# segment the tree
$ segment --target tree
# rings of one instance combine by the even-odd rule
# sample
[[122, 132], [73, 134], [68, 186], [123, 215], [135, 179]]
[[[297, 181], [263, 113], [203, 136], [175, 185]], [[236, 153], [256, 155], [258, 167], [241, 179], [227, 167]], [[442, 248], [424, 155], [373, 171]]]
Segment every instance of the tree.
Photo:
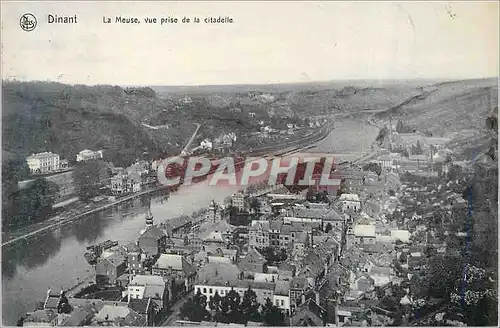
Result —
[[88, 201], [90, 199], [99, 195], [99, 190], [105, 183], [110, 176], [106, 165], [103, 161], [97, 160], [90, 160], [92, 161], [80, 162], [74, 167], [73, 176], [76, 187], [76, 192], [79, 198], [84, 201]]
[[249, 200], [249, 208], [257, 213], [259, 213], [261, 209], [261, 205], [259, 199], [256, 197], [251, 197]]
[[271, 300], [268, 297], [265, 304], [262, 309], [261, 313], [264, 324], [268, 326], [284, 326], [285, 324], [284, 320], [284, 316], [281, 310], [276, 306], [272, 304]]
[[67, 314], [71, 313], [72, 309], [73, 309], [71, 305], [70, 306], [69, 301], [65, 294], [65, 292], [63, 292], [63, 294], [61, 296], [60, 302], [57, 307], [58, 314], [59, 313], [63, 313]]
[[339, 189], [337, 191], [337, 196], [339, 196], [343, 194], [343, 193], [347, 193], [347, 183], [345, 178], [342, 178], [340, 184]]
[[311, 202], [315, 202], [316, 198], [315, 200], [316, 191], [315, 190], [312, 186], [308, 188], [306, 195], [306, 199]]
[[419, 141], [417, 141], [417, 143], [415, 147], [412, 147], [412, 153], [415, 155], [421, 155], [423, 154], [423, 150], [421, 145]]
[[404, 128], [403, 124], [404, 123], [400, 120], [399, 119], [396, 125], [396, 132], [401, 133], [402, 133]]
[[225, 305], [228, 309], [227, 316], [229, 322], [238, 323], [242, 321], [242, 318], [240, 310], [240, 303], [241, 299], [239, 294], [234, 290], [233, 289], [224, 297]]
[[215, 320], [220, 322], [225, 316], [222, 315], [222, 308], [223, 298], [221, 298], [217, 291], [214, 296], [210, 299], [209, 306], [209, 307], [213, 312], [214, 313], [213, 317]]
[[187, 317], [191, 321], [202, 322], [200, 321], [206, 320], [210, 318], [210, 313], [206, 309], [206, 297], [198, 291], [193, 298], [189, 298], [187, 302], [183, 305], [180, 312], [183, 317]]
[[330, 232], [333, 228], [332, 224], [329, 222], [328, 222], [325, 228], [325, 233], [326, 233]]
[[252, 321], [257, 321], [255, 322], [261, 321], [261, 317], [259, 311], [260, 306], [257, 300], [257, 296], [255, 292], [249, 287], [245, 292], [240, 305], [240, 310], [242, 314], [244, 324], [245, 322]]
[[380, 145], [382, 144], [384, 140], [387, 136], [389, 132], [389, 130], [387, 126], [384, 126], [383, 128], [379, 130], [379, 133], [376, 138], [375, 141]]
[[[16, 228], [22, 227], [27, 225], [45, 220], [52, 212], [52, 207], [59, 192], [59, 188], [55, 183], [50, 182], [43, 178], [39, 178], [29, 183], [26, 188], [15, 193], [13, 196], [10, 210], [12, 211], [9, 222], [4, 221], [4, 223], [10, 224], [11, 227]], [[8, 218], [2, 218], [2, 220], [6, 220]]]
[[17, 210], [15, 207], [15, 201], [18, 191], [18, 182], [28, 177], [29, 173], [29, 168], [24, 160], [19, 159], [17, 160], [6, 160], [2, 162], [2, 224], [4, 228], [16, 223], [14, 219]]
[[379, 176], [380, 176], [382, 172], [382, 168], [381, 168], [380, 164], [372, 162], [363, 166], [363, 170], [368, 171], [369, 171], [373, 172]]

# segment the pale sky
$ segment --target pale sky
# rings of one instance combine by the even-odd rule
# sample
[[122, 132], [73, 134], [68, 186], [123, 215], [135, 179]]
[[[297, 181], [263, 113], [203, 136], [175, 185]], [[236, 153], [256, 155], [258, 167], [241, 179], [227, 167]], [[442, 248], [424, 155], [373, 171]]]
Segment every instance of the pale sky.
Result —
[[[173, 85], [269, 83], [346, 79], [469, 78], [498, 76], [498, 45], [499, 39], [498, 2], [492, 2], [252, 2], [8, 2], [2, 1], [2, 78], [15, 78], [21, 80], [48, 80], [66, 83], [136, 85]], [[144, 17], [198, 17], [203, 21], [199, 24], [155, 25], [145, 24]], [[34, 31], [26, 32], [19, 27], [20, 16], [30, 12], [37, 18], [38, 24]], [[140, 24], [103, 24], [103, 16], [115, 17], [120, 15], [140, 18]], [[47, 24], [47, 14], [78, 16], [78, 24]], [[228, 16], [234, 18], [234, 24], [204, 24], [203, 19], [208, 16]]]

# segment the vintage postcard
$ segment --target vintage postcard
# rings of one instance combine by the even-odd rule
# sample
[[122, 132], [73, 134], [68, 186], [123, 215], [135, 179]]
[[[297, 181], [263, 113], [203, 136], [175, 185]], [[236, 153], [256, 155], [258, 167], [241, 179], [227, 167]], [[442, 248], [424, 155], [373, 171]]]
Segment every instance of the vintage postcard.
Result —
[[2, 134], [1, 307], [3, 326], [347, 326], [498, 326], [498, 133], [499, 7], [496, 1], [411, 2], [301, 1], [201, 1], [197, 2], [1, 1]]

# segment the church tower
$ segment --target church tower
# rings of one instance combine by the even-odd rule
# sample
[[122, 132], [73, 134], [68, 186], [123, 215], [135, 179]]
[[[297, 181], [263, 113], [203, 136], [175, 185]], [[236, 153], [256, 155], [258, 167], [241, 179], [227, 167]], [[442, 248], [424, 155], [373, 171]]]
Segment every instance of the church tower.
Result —
[[212, 202], [209, 207], [208, 210], [207, 217], [208, 215], [208, 221], [212, 221], [214, 224], [219, 218], [220, 220], [221, 216], [219, 205], [214, 201], [216, 200], [212, 200]]
[[154, 220], [153, 216], [151, 212], [151, 199], [149, 196], [147, 212], [145, 219], [145, 227], [140, 233], [141, 235], [148, 229], [154, 225]]

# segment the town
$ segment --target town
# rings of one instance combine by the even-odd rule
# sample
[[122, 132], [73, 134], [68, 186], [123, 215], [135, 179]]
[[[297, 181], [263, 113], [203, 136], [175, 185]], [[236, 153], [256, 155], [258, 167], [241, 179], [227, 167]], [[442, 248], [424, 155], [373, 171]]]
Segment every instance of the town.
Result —
[[[149, 206], [144, 215], [144, 225], [137, 238], [126, 244], [109, 241], [88, 248], [87, 259], [94, 273], [94, 280], [67, 290], [49, 290], [36, 308], [21, 319], [18, 325], [81, 326], [90, 325], [111, 326], [286, 326], [365, 326], [410, 325], [417, 320], [427, 325], [467, 325], [466, 319], [455, 311], [452, 305], [466, 304], [471, 310], [483, 299], [496, 298], [496, 292], [484, 284], [496, 274], [462, 253], [471, 233], [470, 211], [473, 201], [476, 210], [487, 212], [493, 208], [495, 190], [484, 191], [484, 199], [472, 194], [467, 184], [472, 175], [478, 184], [497, 176], [496, 154], [481, 154], [470, 160], [456, 159], [453, 151], [446, 146], [450, 140], [427, 136], [417, 131], [408, 132], [401, 121], [391, 122], [378, 134], [379, 147], [361, 161], [339, 162], [334, 171], [342, 177], [342, 183], [333, 190], [316, 186], [297, 191], [280, 184], [271, 187], [264, 183], [253, 185], [232, 195], [219, 204], [213, 200], [210, 206], [197, 213], [164, 222], [153, 216]], [[114, 194], [141, 190], [144, 175], [150, 176], [151, 163], [137, 163], [126, 169], [115, 169], [110, 186]], [[31, 170], [42, 173], [53, 167], [64, 169], [68, 166], [53, 153], [32, 155], [27, 159]], [[469, 289], [465, 296], [459, 286], [447, 285], [442, 267], [455, 268], [458, 278], [465, 267]], [[102, 159], [102, 152], [85, 150], [78, 154], [77, 161]], [[474, 233], [486, 228], [488, 223], [475, 219]]]

